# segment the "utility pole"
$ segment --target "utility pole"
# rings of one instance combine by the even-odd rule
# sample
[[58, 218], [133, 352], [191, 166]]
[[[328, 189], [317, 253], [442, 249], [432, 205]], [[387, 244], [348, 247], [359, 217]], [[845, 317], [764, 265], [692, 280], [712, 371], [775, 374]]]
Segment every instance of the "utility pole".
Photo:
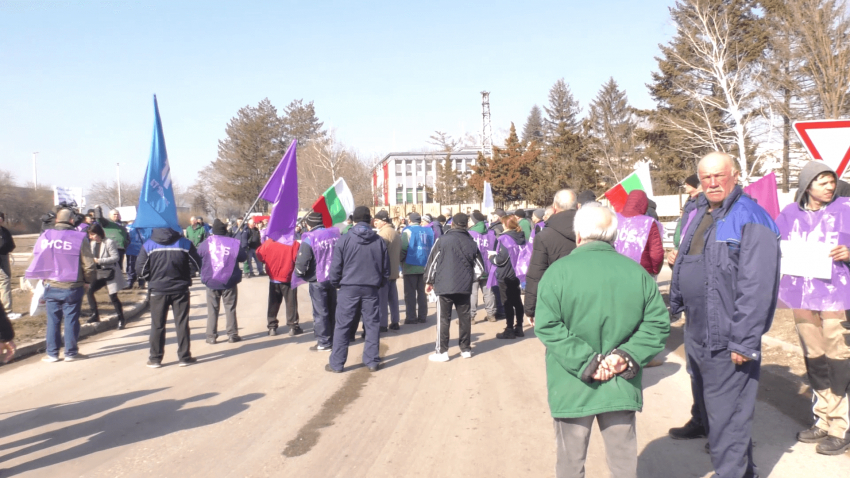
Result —
[[482, 154], [486, 157], [492, 156], [492, 133], [489, 96], [490, 92], [486, 91], [481, 91], [482, 99], [482, 114], [483, 118], [482, 131]]
[[121, 190], [120, 173], [120, 163], [116, 163], [117, 182], [118, 200], [118, 207], [122, 206]]
[[34, 188], [36, 191], [38, 186], [37, 171], [37, 156], [40, 152], [33, 152], [33, 168], [34, 184]]

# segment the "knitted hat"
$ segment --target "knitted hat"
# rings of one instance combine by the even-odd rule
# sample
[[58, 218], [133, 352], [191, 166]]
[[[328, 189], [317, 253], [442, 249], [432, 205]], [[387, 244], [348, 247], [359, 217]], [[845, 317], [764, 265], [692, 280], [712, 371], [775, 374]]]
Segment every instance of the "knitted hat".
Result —
[[501, 217], [505, 216], [506, 214], [504, 210], [500, 208], [496, 208], [493, 212], [496, 216]]
[[473, 224], [477, 224], [479, 222], [486, 221], [486, 219], [484, 215], [479, 211], [474, 211], [471, 216], [471, 221], [472, 219]]
[[422, 218], [425, 222], [429, 223], [433, 222], [433, 217], [429, 214], [425, 214]]
[[216, 218], [212, 226], [212, 231], [214, 235], [227, 235], [227, 227], [220, 219]]
[[514, 215], [519, 218], [526, 218], [526, 214], [525, 210], [521, 209], [518, 209], [514, 211], [513, 215]]
[[305, 216], [304, 220], [305, 224], [311, 228], [314, 228], [323, 225], [323, 219], [321, 213], [315, 212], [310, 212]]
[[542, 220], [545, 214], [545, 210], [541, 208], [534, 210], [533, 215], [538, 219]]
[[355, 208], [355, 209], [352, 215], [352, 219], [354, 223], [367, 222], [371, 222], [371, 211], [365, 206], [359, 206]]
[[700, 186], [700, 182], [698, 177], [697, 174], [693, 174], [685, 179], [685, 184], [686, 184], [694, 188], [698, 188]]

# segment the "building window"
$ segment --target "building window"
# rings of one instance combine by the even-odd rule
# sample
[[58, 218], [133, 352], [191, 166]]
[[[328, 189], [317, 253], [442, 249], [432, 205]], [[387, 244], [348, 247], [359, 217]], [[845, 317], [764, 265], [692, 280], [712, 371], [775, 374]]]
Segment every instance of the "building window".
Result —
[[423, 160], [419, 160], [421, 161], [417, 161], [417, 174], [418, 176], [422, 176], [424, 175], [425, 165], [425, 161]]
[[414, 190], [412, 188], [408, 188], [407, 190], [406, 188], [407, 196], [407, 201], [408, 203], [412, 203], [414, 202], [413, 195]]
[[413, 174], [413, 166], [412, 161], [408, 160], [407, 162], [406, 160], [406, 175], [408, 176], [412, 176]]
[[417, 204], [418, 203], [424, 202], [423, 193], [423, 188], [420, 187], [416, 189]]
[[403, 162], [400, 160], [396, 160], [395, 163], [395, 175], [398, 176], [402, 176], [403, 170]]
[[404, 201], [403, 190], [399, 189], [397, 191], [396, 200], [396, 204], [402, 204]]

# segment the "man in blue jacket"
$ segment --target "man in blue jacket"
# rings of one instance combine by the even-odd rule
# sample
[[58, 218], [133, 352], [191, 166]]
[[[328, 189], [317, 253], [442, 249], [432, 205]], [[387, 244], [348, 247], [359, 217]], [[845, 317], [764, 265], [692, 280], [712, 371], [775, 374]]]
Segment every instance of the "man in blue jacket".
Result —
[[380, 361], [379, 354], [379, 329], [380, 325], [379, 296], [379, 288], [385, 284], [389, 276], [389, 259], [385, 242], [371, 227], [371, 212], [366, 206], [359, 206], [354, 210], [353, 217], [354, 226], [338, 240], [334, 249], [330, 269], [329, 280], [333, 286], [339, 288], [337, 296], [336, 321], [333, 337], [331, 358], [325, 368], [328, 372], [341, 373], [347, 359], [350, 336], [357, 324], [356, 317], [361, 316], [365, 331], [365, 341], [363, 355], [363, 363], [373, 372], [378, 370]]
[[761, 337], [770, 327], [776, 305], [780, 271], [779, 231], [771, 217], [737, 185], [739, 173], [731, 156], [715, 151], [699, 162], [698, 173], [704, 193], [698, 200], [697, 211], [682, 239], [674, 265], [670, 296], [672, 313], [686, 312], [685, 342], [687, 357], [693, 376], [693, 395], [708, 426], [708, 435], [715, 477], [726, 478], [754, 477], [758, 475], [752, 456], [751, 432], [760, 371]]

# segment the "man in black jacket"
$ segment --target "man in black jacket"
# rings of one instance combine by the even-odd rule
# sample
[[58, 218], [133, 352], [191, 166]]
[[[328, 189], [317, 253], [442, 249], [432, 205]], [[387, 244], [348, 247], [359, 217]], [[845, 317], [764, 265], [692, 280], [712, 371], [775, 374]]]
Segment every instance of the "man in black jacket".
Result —
[[435, 353], [428, 358], [432, 361], [445, 362], [449, 360], [448, 351], [452, 305], [457, 310], [459, 327], [459, 344], [462, 358], [470, 358], [472, 354], [470, 343], [471, 325], [470, 302], [473, 282], [480, 277], [484, 269], [483, 259], [477, 245], [467, 230], [468, 217], [465, 213], [454, 215], [450, 230], [443, 236], [437, 239], [431, 250], [425, 269], [424, 279], [426, 284], [426, 292], [434, 291], [438, 297], [437, 316], [437, 345]]
[[243, 267], [243, 273], [248, 275], [249, 278], [253, 277], [254, 275], [251, 263], [253, 261], [257, 269], [257, 275], [261, 276], [264, 275], [263, 266], [258, 260], [256, 254], [256, 250], [261, 246], [261, 234], [253, 218], [248, 220], [248, 228], [239, 237], [241, 242], [243, 238], [247, 239], [247, 254], [248, 256]]
[[537, 287], [545, 272], [554, 262], [570, 253], [576, 246], [576, 240], [573, 228], [573, 222], [576, 212], [577, 197], [574, 191], [570, 189], [563, 189], [556, 193], [553, 203], [554, 214], [548, 219], [546, 228], [536, 235], [532, 254], [526, 276], [525, 302], [524, 300], [525, 314], [529, 317], [531, 325], [534, 325], [534, 320], [537, 297]]
[[0, 305], [0, 363], [8, 363], [14, 356], [16, 349], [14, 341], [15, 333], [13, 327], [4, 310], [2, 302]]
[[11, 271], [9, 255], [13, 252], [16, 246], [11, 234], [4, 226], [5, 220], [5, 214], [0, 211], [0, 302], [2, 302], [6, 314], [11, 321], [21, 316], [12, 312], [11, 275]]
[[150, 294], [151, 328], [150, 339], [150, 356], [147, 366], [151, 368], [159, 368], [164, 354], [166, 318], [170, 306], [174, 316], [178, 342], [179, 366], [187, 366], [197, 361], [191, 356], [190, 349], [189, 308], [190, 297], [189, 288], [192, 284], [190, 262], [196, 270], [200, 270], [202, 261], [194, 245], [180, 233], [168, 228], [154, 228], [151, 234], [151, 238], [143, 244], [136, 263], [138, 277], [147, 281]]
[[505, 210], [498, 208], [493, 210], [490, 216], [490, 225], [489, 230], [493, 230], [497, 237], [503, 233], [504, 229], [500, 219], [506, 215]]

